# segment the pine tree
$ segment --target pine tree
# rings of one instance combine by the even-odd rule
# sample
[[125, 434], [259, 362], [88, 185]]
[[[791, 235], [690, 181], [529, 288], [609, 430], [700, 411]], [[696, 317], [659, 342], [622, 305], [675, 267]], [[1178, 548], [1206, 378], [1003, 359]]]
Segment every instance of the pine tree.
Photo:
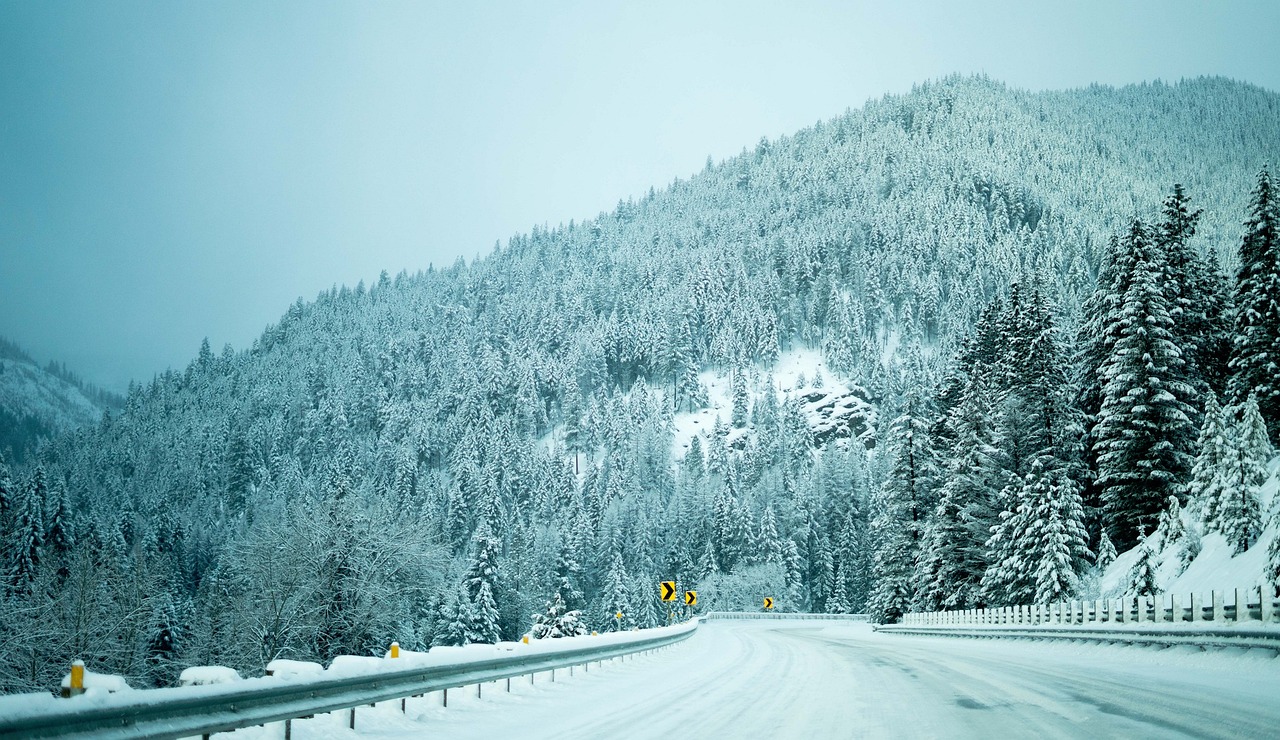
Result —
[[1225, 384], [1230, 341], [1230, 330], [1225, 281], [1215, 261], [1207, 261], [1198, 254], [1191, 242], [1202, 213], [1201, 209], [1191, 210], [1188, 198], [1181, 184], [1175, 184], [1173, 192], [1164, 202], [1162, 222], [1156, 232], [1157, 244], [1164, 254], [1167, 275], [1164, 282], [1167, 287], [1174, 321], [1173, 332], [1175, 344], [1183, 348], [1186, 361], [1186, 379], [1200, 395], [1206, 391], [1221, 392]]
[[470, 622], [467, 626], [467, 639], [469, 643], [496, 644], [500, 638], [499, 614], [490, 583], [486, 581], [482, 581], [472, 607], [470, 615]]
[[1239, 251], [1240, 265], [1236, 281], [1234, 335], [1229, 368], [1231, 374], [1229, 389], [1234, 401], [1239, 404], [1254, 393], [1270, 437], [1280, 438], [1280, 243], [1280, 207], [1268, 169], [1263, 167], [1253, 192], [1250, 216], [1244, 224], [1245, 234]]
[[1036, 585], [1034, 599], [1036, 604], [1047, 604], [1065, 599], [1076, 594], [1080, 586], [1080, 577], [1092, 555], [1087, 546], [1087, 533], [1085, 529], [1083, 507], [1075, 482], [1059, 471], [1043, 468], [1043, 458], [1034, 462], [1029, 477], [1035, 479], [1028, 500], [1033, 514], [1034, 524], [1026, 536], [1033, 548], [1031, 556], [1027, 558], [1034, 568]]
[[1146, 540], [1145, 533], [1141, 530], [1138, 537], [1141, 541], [1138, 558], [1129, 574], [1125, 593], [1138, 596], [1152, 596], [1160, 593], [1156, 578], [1156, 556], [1154, 550]]
[[734, 427], [744, 427], [749, 417], [748, 398], [748, 392], [745, 374], [739, 367], [733, 371], [731, 382], [732, 398], [732, 423]]
[[1099, 474], [1097, 482], [1114, 541], [1123, 548], [1134, 544], [1139, 527], [1152, 526], [1169, 495], [1182, 496], [1190, 476], [1192, 439], [1190, 389], [1180, 378], [1184, 365], [1179, 347], [1174, 344], [1168, 303], [1157, 280], [1162, 268], [1154, 254], [1145, 227], [1135, 220], [1125, 245], [1136, 253], [1132, 281], [1125, 293], [1116, 344], [1103, 370], [1103, 402], [1095, 432]]
[[568, 610], [559, 592], [557, 592], [551, 601], [547, 602], [545, 612], [533, 614], [533, 624], [530, 630], [531, 636], [536, 639], [547, 639], [569, 637], [587, 634], [589, 631], [581, 621], [580, 612], [576, 610]]
[[[633, 609], [628, 584], [629, 580], [620, 551], [615, 548], [604, 584], [600, 623], [618, 630], [631, 626], [634, 622]], [[616, 617], [619, 613], [623, 614], [621, 618]]]
[[468, 641], [468, 626], [472, 620], [471, 616], [473, 607], [464, 587], [458, 587], [447, 591], [441, 595], [442, 602], [438, 613], [431, 643], [431, 647], [465, 645]]
[[1220, 497], [1216, 509], [1215, 529], [1222, 532], [1237, 554], [1243, 553], [1258, 539], [1262, 529], [1262, 516], [1258, 491], [1267, 478], [1266, 464], [1270, 457], [1271, 448], [1266, 435], [1266, 428], [1259, 411], [1255, 396], [1251, 394], [1233, 415], [1238, 417], [1228, 436], [1224, 465], [1219, 471], [1219, 480], [1216, 485]]
[[715, 546], [713, 540], [709, 538], [698, 561], [697, 568], [698, 578], [700, 581], [705, 579], [720, 572], [720, 568]]
[[936, 504], [934, 492], [936, 477], [933, 454], [929, 446], [928, 424], [923, 412], [924, 405], [917, 394], [908, 394], [902, 414], [896, 418], [890, 428], [888, 446], [893, 464], [877, 496], [877, 514], [872, 523], [872, 539], [875, 548], [873, 560], [873, 585], [868, 603], [871, 619], [879, 623], [896, 622], [909, 608], [914, 589], [913, 576], [922, 545], [922, 537], [927, 515]]
[[1099, 570], [1103, 571], [1111, 565], [1117, 558], [1117, 552], [1110, 538], [1104, 529], [1100, 534], [1098, 552], [1096, 560], [1096, 565]]
[[1087, 569], [1092, 553], [1088, 550], [1083, 508], [1077, 485], [1051, 456], [1045, 455], [1034, 460], [1028, 473], [995, 527], [987, 544], [991, 563], [982, 580], [983, 593], [990, 603], [1014, 604], [1027, 602], [1046, 603], [1064, 598], [1079, 590], [1081, 574]]
[[50, 518], [45, 536], [45, 542], [50, 549], [50, 553], [60, 558], [64, 558], [69, 555], [75, 543], [73, 517], [68, 509], [65, 489], [59, 484], [56, 494], [56, 503]]
[[[9, 542], [8, 534], [14, 512], [17, 495], [3, 451], [0, 449], [0, 542]], [[0, 556], [3, 556], [3, 548], [0, 548]]]
[[33, 472], [31, 479], [23, 491], [23, 497], [17, 506], [17, 514], [12, 535], [13, 539], [10, 552], [9, 579], [11, 587], [19, 593], [27, 593], [36, 577], [38, 569], [43, 559], [45, 528], [43, 524], [43, 511], [47, 494], [44, 468], [39, 464]]
[[1197, 444], [1199, 451], [1193, 466], [1189, 498], [1191, 511], [1197, 512], [1201, 521], [1210, 532], [1217, 529], [1218, 509], [1223, 493], [1219, 490], [1220, 472], [1225, 466], [1227, 458], [1226, 421], [1223, 411], [1218, 404], [1216, 395], [1210, 392], [1207, 397], [1203, 415], [1203, 420]]
[[759, 532], [756, 539], [759, 562], [769, 564], [783, 564], [783, 547], [780, 540], [777, 528], [776, 518], [772, 505], [765, 509], [760, 521]]
[[1162, 550], [1171, 547], [1180, 547], [1183, 540], [1188, 534], [1182, 516], [1182, 508], [1177, 497], [1170, 497], [1166, 508], [1161, 514], [1157, 528], [1159, 544], [1158, 548]]
[[953, 409], [951, 423], [953, 443], [945, 484], [941, 487], [940, 500], [933, 514], [918, 571], [917, 587], [937, 595], [933, 598], [923, 595], [917, 608], [932, 610], [942, 607], [957, 609], [970, 608], [979, 602], [978, 592], [988, 565], [986, 544], [998, 520], [1000, 507], [1000, 472], [996, 461], [997, 451], [990, 392], [982, 374], [975, 374], [970, 380], [960, 404]]

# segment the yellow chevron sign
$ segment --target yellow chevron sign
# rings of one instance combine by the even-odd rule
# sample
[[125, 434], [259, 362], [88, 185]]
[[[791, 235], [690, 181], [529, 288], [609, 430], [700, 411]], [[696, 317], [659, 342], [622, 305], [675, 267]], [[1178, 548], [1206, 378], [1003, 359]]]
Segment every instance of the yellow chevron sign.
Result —
[[691, 606], [696, 605], [697, 601], [697, 595], [696, 591], [689, 590], [691, 591], [685, 591], [684, 598], [684, 604]]
[[774, 608], [774, 601], [772, 597], [765, 597], [763, 601], [765, 610], [766, 609], [770, 610]]
[[675, 581], [661, 581], [660, 586], [661, 593], [660, 596], [662, 601], [675, 601], [676, 589]]

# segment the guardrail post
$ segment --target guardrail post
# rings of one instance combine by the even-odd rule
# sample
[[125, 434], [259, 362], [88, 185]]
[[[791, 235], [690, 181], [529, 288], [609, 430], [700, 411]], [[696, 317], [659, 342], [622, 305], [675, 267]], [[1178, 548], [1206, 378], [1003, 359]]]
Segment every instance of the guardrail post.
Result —
[[1213, 613], [1213, 622], [1225, 622], [1224, 595], [1221, 591], [1214, 590], [1211, 593]]
[[1271, 618], [1271, 608], [1270, 590], [1267, 583], [1263, 582], [1258, 588], [1259, 596], [1259, 619], [1264, 624], [1269, 623]]
[[351, 707], [349, 711], [349, 728], [353, 730], [355, 729], [355, 725], [356, 711], [355, 707]]
[[85, 665], [83, 660], [74, 660], [71, 666], [70, 673], [69, 687], [61, 691], [61, 696], [64, 698], [74, 697], [85, 693], [84, 682]]
[[1181, 605], [1177, 595], [1175, 594], [1169, 594], [1170, 606], [1170, 616], [1169, 621], [1174, 623], [1182, 621]]
[[285, 740], [291, 740], [291, 719], [286, 719], [284, 723], [284, 736]]
[[[1193, 623], [1201, 621], [1203, 614], [1203, 606], [1198, 593], [1193, 592], [1189, 595], [1190, 609], [1190, 619]], [[1218, 592], [1214, 591], [1210, 593], [1212, 597], [1216, 597]]]
[[447, 708], [448, 688], [442, 690], [442, 707]]
[[1235, 593], [1235, 621], [1238, 623], [1242, 621], [1247, 621], [1250, 617], [1248, 607], [1248, 595], [1247, 590], [1238, 587], [1234, 589]]
[[1103, 601], [1097, 598], [1094, 602], [1093, 617], [1092, 621], [1100, 624], [1103, 620], [1104, 611], [1103, 606]]

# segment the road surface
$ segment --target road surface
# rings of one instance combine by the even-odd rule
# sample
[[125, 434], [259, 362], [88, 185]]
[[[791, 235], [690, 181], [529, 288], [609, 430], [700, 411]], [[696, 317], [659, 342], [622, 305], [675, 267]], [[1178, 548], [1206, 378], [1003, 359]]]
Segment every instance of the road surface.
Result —
[[[559, 670], [554, 685], [546, 675], [514, 680], [510, 695], [503, 685], [486, 685], [478, 700], [474, 688], [451, 690], [447, 709], [438, 694], [410, 701], [406, 715], [390, 703], [359, 711], [356, 736], [468, 738], [703, 738], [931, 738], [1052, 737], [1077, 738], [1276, 737], [1280, 732], [1280, 660], [1267, 651], [1200, 651], [1071, 643], [980, 640], [876, 634], [866, 624], [764, 620], [706, 622], [690, 640], [629, 662], [609, 663], [569, 677]], [[295, 722], [293, 738], [352, 737], [342, 714]], [[235, 736], [281, 737], [279, 726], [237, 732]]]

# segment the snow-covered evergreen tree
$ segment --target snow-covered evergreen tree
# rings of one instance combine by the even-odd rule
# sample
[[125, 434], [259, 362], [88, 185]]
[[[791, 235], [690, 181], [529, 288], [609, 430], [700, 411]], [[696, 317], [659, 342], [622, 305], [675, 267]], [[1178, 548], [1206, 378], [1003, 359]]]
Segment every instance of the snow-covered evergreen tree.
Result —
[[545, 612], [533, 614], [534, 623], [530, 631], [531, 636], [537, 639], [545, 639], [577, 636], [588, 634], [590, 629], [581, 621], [581, 611], [567, 609], [561, 595], [557, 592], [551, 601], [547, 602]]
[[1096, 565], [1099, 570], [1104, 570], [1110, 566], [1117, 558], [1117, 553], [1113, 543], [1104, 529], [1100, 534]]
[[1215, 510], [1214, 528], [1222, 533], [1238, 555], [1251, 547], [1261, 533], [1263, 523], [1258, 491], [1267, 478], [1266, 464], [1271, 454], [1265, 424], [1259, 412], [1255, 396], [1251, 394], [1239, 408], [1231, 411], [1230, 415], [1237, 418], [1227, 437], [1225, 460], [1218, 472], [1219, 479], [1216, 485], [1219, 497]]
[[1236, 280], [1234, 336], [1229, 367], [1231, 374], [1229, 386], [1233, 401], [1239, 404], [1254, 394], [1271, 438], [1280, 438], [1280, 303], [1280, 202], [1268, 169], [1264, 167], [1258, 176], [1239, 253], [1240, 265]]
[[917, 607], [924, 610], [973, 608], [979, 601], [980, 584], [988, 566], [987, 541], [1000, 516], [1002, 479], [997, 460], [997, 435], [994, 424], [990, 390], [983, 374], [978, 373], [971, 378], [960, 402], [952, 411], [950, 423], [953, 441], [947, 474], [925, 536], [917, 574], [917, 589], [924, 590], [917, 599]]
[[489, 582], [482, 581], [470, 611], [470, 621], [467, 625], [466, 635], [468, 643], [496, 644], [500, 638], [499, 613], [493, 597], [492, 589]]
[[745, 372], [740, 368], [735, 368], [732, 374], [731, 384], [732, 404], [732, 423], [734, 427], [741, 427], [745, 426], [749, 417], [749, 397]]
[[1141, 541], [1138, 557], [1128, 576], [1125, 593], [1138, 596], [1152, 596], [1161, 592], [1156, 579], [1156, 554], [1154, 550], [1146, 540], [1145, 532], [1140, 531], [1139, 536]]
[[1192, 471], [1192, 480], [1190, 485], [1189, 508], [1198, 514], [1201, 521], [1209, 531], [1216, 529], [1219, 514], [1218, 509], [1222, 494], [1219, 487], [1221, 470], [1225, 467], [1228, 453], [1227, 432], [1230, 422], [1217, 402], [1216, 394], [1210, 392], [1207, 396], [1203, 416], [1203, 420], [1197, 444], [1198, 452]]
[[[628, 577], [620, 551], [615, 549], [603, 587], [603, 598], [600, 613], [600, 623], [614, 630], [627, 628], [635, 623]], [[623, 614], [621, 618], [616, 617], [619, 613]]]
[[1138, 528], [1153, 526], [1169, 495], [1183, 497], [1190, 474], [1192, 438], [1190, 397], [1194, 391], [1182, 380], [1185, 365], [1180, 348], [1174, 342], [1170, 307], [1158, 280], [1163, 268], [1145, 226], [1135, 219], [1123, 244], [1134, 253], [1132, 279], [1124, 295], [1115, 346], [1103, 369], [1103, 401], [1095, 431], [1099, 476], [1097, 481], [1113, 541], [1123, 548], [1135, 543]]

